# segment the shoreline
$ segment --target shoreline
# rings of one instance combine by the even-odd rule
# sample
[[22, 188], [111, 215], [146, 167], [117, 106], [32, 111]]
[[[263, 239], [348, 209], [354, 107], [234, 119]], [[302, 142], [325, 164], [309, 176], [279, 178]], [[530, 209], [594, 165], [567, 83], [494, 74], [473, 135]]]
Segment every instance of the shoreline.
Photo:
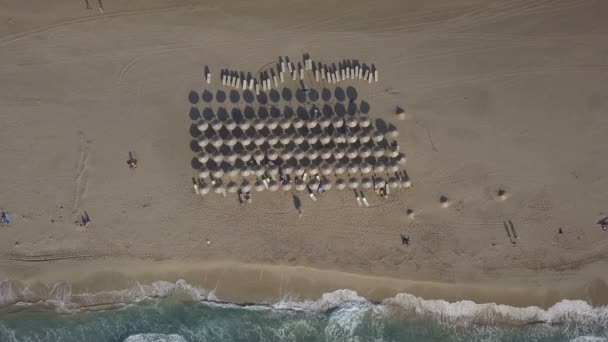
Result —
[[[582, 300], [593, 306], [602, 306], [608, 303], [607, 285], [598, 279], [576, 284], [551, 283], [547, 286], [512, 286], [504, 282], [446, 283], [364, 275], [333, 270], [323, 270], [309, 267], [210, 261], [206, 262], [186, 261], [159, 261], [128, 259], [90, 259], [85, 261], [66, 260], [31, 264], [16, 262], [7, 263], [0, 274], [3, 284], [3, 296], [28, 289], [29, 296], [37, 301], [46, 299], [63, 300], [82, 306], [108, 304], [108, 294], [137, 287], [147, 286], [156, 282], [177, 283], [183, 281], [194, 288], [206, 291], [204, 299], [239, 304], [271, 304], [286, 300], [293, 301], [317, 300], [325, 294], [340, 290], [352, 290], [369, 301], [378, 303], [401, 294], [408, 294], [427, 300], [443, 300], [447, 302], [472, 301], [479, 304], [492, 303], [520, 307], [536, 306], [545, 310], [563, 299]], [[9, 298], [2, 298], [0, 306], [7, 307], [20, 300], [5, 301]], [[152, 297], [157, 296], [159, 289], [152, 289]], [[64, 290], [58, 289], [58, 285], [67, 286]]]

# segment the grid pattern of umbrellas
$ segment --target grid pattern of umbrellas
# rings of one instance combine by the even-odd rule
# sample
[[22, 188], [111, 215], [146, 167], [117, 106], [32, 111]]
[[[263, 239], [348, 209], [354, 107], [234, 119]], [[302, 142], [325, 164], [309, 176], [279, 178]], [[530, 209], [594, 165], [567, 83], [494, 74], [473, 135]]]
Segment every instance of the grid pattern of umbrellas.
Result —
[[308, 118], [291, 118], [243, 119], [237, 122], [229, 118], [222, 120], [217, 119], [207, 120], [202, 118], [195, 124], [201, 133], [196, 142], [202, 150], [196, 156], [201, 166], [198, 170], [198, 193], [205, 195], [212, 191], [219, 194], [256, 191], [320, 191], [365, 188], [385, 188], [411, 187], [410, 181], [401, 167], [407, 159], [394, 139], [399, 135], [397, 129], [393, 125], [383, 132], [376, 129], [368, 115], [362, 114], [328, 117], [313, 109]]

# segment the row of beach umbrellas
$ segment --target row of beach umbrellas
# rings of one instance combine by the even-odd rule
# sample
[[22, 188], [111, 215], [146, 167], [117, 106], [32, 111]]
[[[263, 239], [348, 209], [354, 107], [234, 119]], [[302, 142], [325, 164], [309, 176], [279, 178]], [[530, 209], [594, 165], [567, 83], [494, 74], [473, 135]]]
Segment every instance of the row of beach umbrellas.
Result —
[[[210, 138], [204, 134], [200, 135], [197, 139], [197, 144], [202, 148], [211, 145], [218, 148], [224, 145], [231, 147], [239, 143], [244, 146], [249, 146], [253, 144], [257, 146], [261, 146], [267, 143], [271, 146], [287, 145], [292, 142], [297, 145], [301, 144], [305, 142], [312, 144], [319, 142], [323, 145], [333, 143], [338, 144], [347, 143], [352, 144], [358, 142], [365, 144], [371, 141], [379, 143], [385, 139], [385, 135], [378, 131], [373, 132], [361, 131], [356, 133], [352, 132], [344, 134], [336, 131], [332, 135], [326, 132], [320, 133], [309, 133], [305, 135], [298, 133], [292, 134], [284, 133], [278, 136], [273, 134], [265, 135], [257, 133], [251, 137], [242, 133], [238, 138], [232, 134], [228, 134], [222, 137], [218, 133]], [[391, 135], [393, 138], [397, 135]]]
[[225, 162], [230, 163], [235, 163], [239, 160], [245, 163], [254, 160], [261, 163], [266, 158], [271, 161], [275, 161], [279, 159], [286, 161], [293, 159], [299, 161], [306, 159], [313, 161], [319, 158], [325, 161], [332, 159], [339, 160], [346, 158], [349, 159], [355, 159], [359, 157], [365, 159], [370, 157], [379, 158], [386, 156], [393, 159], [397, 162], [402, 164], [406, 162], [405, 156], [400, 153], [398, 147], [391, 147], [387, 149], [381, 146], [377, 146], [370, 148], [365, 146], [360, 148], [352, 146], [346, 149], [341, 147], [331, 148], [323, 148], [319, 150], [312, 148], [305, 151], [299, 148], [291, 149], [287, 148], [281, 150], [270, 148], [265, 151], [259, 150], [251, 151], [243, 150], [237, 153], [231, 150], [224, 153], [216, 151], [210, 153], [202, 151], [197, 154], [197, 160], [203, 164], [211, 160], [217, 163]]
[[[213, 130], [217, 131], [224, 127], [229, 130], [233, 130], [238, 127], [243, 131], [253, 127], [258, 130], [264, 129], [266, 127], [271, 130], [281, 127], [283, 129], [288, 129], [291, 127], [298, 129], [305, 126], [310, 129], [317, 127], [324, 128], [331, 127], [340, 128], [344, 126], [351, 128], [359, 127], [363, 128], [367, 128], [371, 126], [371, 121], [368, 115], [361, 115], [357, 117], [353, 116], [340, 117], [335, 116], [331, 118], [324, 116], [317, 118], [312, 118], [305, 120], [299, 118], [289, 119], [285, 118], [277, 119], [272, 118], [264, 120], [260, 119], [246, 120], [238, 123], [231, 119], [227, 119], [224, 121], [217, 119], [208, 120], [202, 119], [198, 120], [197, 125], [198, 131], [205, 132], [210, 126]], [[393, 135], [397, 134], [397, 129], [391, 126], [390, 130]]]
[[[372, 186], [381, 187], [388, 186], [392, 188], [396, 188], [400, 186], [408, 188], [411, 186], [411, 181], [404, 179], [399, 179], [396, 177], [389, 177], [385, 180], [382, 176], [373, 178], [365, 177], [359, 180], [357, 177], [352, 177], [347, 180], [339, 178], [332, 182], [332, 181], [326, 178], [320, 179], [314, 178], [307, 183], [300, 179], [293, 182], [286, 182], [280, 183], [274, 180], [265, 181], [257, 180], [252, 184], [247, 180], [243, 180], [239, 183], [230, 180], [227, 184], [216, 183], [213, 187], [214, 192], [220, 194], [225, 192], [236, 193], [239, 189], [244, 192], [248, 192], [252, 190], [259, 192], [267, 190], [275, 192], [280, 189], [287, 191], [295, 190], [298, 191], [303, 191], [309, 188], [314, 192], [321, 187], [325, 190], [330, 190], [335, 187], [338, 190], [365, 188], [371, 188]], [[207, 182], [201, 182], [198, 187], [199, 193], [205, 195], [209, 193], [213, 189]]]
[[340, 175], [346, 173], [353, 175], [358, 173], [365, 174], [386, 172], [399, 172], [399, 167], [395, 161], [389, 160], [388, 164], [378, 160], [375, 164], [365, 162], [359, 163], [354, 162], [344, 163], [340, 162], [333, 164], [327, 163], [323, 163], [319, 165], [305, 165], [299, 164], [291, 165], [291, 164], [280, 167], [275, 164], [270, 164], [266, 167], [260, 164], [249, 165], [245, 165], [241, 167], [228, 166], [225, 168], [216, 167], [210, 169], [202, 165], [198, 171], [199, 178], [204, 179], [210, 176], [219, 178], [225, 175], [232, 177], [248, 177], [253, 175], [258, 177], [267, 173], [271, 176], [276, 176], [280, 173], [284, 175], [290, 175], [301, 176], [306, 172], [312, 176], [320, 174], [326, 176], [333, 174]]

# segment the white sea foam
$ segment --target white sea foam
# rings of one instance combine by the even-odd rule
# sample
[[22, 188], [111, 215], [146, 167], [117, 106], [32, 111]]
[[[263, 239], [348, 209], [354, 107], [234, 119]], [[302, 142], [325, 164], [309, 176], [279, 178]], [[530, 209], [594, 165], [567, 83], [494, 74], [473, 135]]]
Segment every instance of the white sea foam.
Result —
[[[246, 306], [251, 310], [264, 310], [271, 309], [300, 311], [318, 313], [332, 312], [333, 328], [348, 331], [353, 330], [344, 324], [341, 317], [350, 316], [351, 321], [371, 308], [377, 311], [387, 312], [394, 310], [426, 318], [432, 318], [445, 322], [466, 322], [497, 324], [524, 324], [542, 322], [557, 324], [572, 322], [608, 325], [608, 307], [593, 307], [582, 300], [562, 300], [546, 310], [535, 306], [522, 308], [492, 303], [479, 304], [471, 301], [448, 302], [443, 300], [428, 300], [409, 294], [400, 294], [384, 300], [379, 304], [375, 304], [360, 296], [354, 290], [342, 289], [323, 294], [318, 300], [299, 301], [286, 298], [275, 303]], [[213, 291], [195, 287], [183, 280], [174, 282], [156, 281], [149, 284], [138, 284], [126, 289], [93, 293], [74, 293], [69, 283], [62, 283], [47, 284], [43, 291], [30, 289], [9, 281], [0, 281], [0, 306], [17, 305], [44, 304], [65, 312], [77, 311], [83, 309], [98, 309], [115, 308], [148, 300], [154, 300], [178, 295], [211, 305], [235, 307], [233, 303], [222, 303]]]
[[123, 342], [188, 342], [185, 338], [180, 335], [174, 334], [136, 334], [138, 335], [133, 335], [126, 338]]

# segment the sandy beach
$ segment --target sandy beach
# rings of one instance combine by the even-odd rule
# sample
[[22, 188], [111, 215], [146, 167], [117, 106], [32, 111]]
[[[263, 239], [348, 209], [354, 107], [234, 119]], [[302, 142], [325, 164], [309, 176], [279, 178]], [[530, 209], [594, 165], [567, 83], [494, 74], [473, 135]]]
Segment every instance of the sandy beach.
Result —
[[[215, 289], [218, 298], [241, 302], [267, 301], [288, 296], [309, 299], [345, 287], [375, 301], [404, 292], [422, 297], [547, 307], [564, 298], [585, 300], [594, 305], [607, 305], [608, 234], [596, 222], [608, 215], [607, 139], [608, 73], [605, 43], [608, 39], [607, 3], [600, 1], [561, 0], [547, 1], [418, 0], [378, 2], [271, 1], [103, 1], [103, 15], [96, 0], [78, 2], [61, 0], [48, 3], [8, 0], [0, 7], [0, 208], [10, 214], [13, 222], [0, 228], [0, 280], [14, 280], [26, 284], [64, 281], [73, 284], [72, 293], [118, 289], [135, 282], [184, 279], [203, 288]], [[397, 140], [408, 158], [405, 168], [415, 187], [397, 190], [386, 200], [369, 193], [371, 208], [358, 208], [351, 191], [330, 191], [314, 202], [299, 192], [303, 213], [299, 218], [291, 193], [255, 193], [252, 204], [239, 205], [235, 196], [193, 194], [192, 118], [206, 109], [242, 109], [246, 103], [198, 98], [203, 92], [218, 93], [221, 68], [254, 73], [277, 61], [278, 56], [300, 57], [308, 52], [312, 59], [329, 63], [351, 58], [373, 63], [381, 70], [379, 83], [355, 82], [359, 100], [370, 104], [370, 118], [395, 125], [400, 134]], [[136, 151], [140, 166], [133, 172], [125, 166], [129, 151]], [[94, 222], [86, 228], [74, 223], [86, 209]], [[213, 83], [204, 82], [203, 66], [211, 68]], [[395, 107], [405, 108], [406, 120], [397, 120]], [[408, 234], [411, 244], [402, 246], [399, 234]], [[439, 204], [442, 195], [451, 201], [446, 209]], [[505, 227], [511, 221], [518, 239]], [[414, 219], [406, 217], [407, 208], [415, 211]], [[505, 189], [505, 200], [496, 194]]]

